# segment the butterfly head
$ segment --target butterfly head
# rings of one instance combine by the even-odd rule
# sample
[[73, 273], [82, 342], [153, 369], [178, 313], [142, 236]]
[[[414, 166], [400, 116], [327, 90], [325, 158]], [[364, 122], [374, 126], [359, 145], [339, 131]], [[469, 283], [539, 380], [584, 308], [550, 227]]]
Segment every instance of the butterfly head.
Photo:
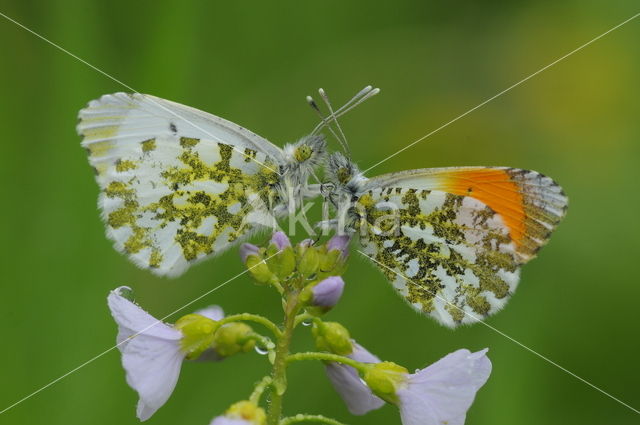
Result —
[[362, 174], [355, 163], [340, 152], [335, 152], [329, 156], [327, 165], [328, 177], [336, 186], [339, 192], [354, 194], [359, 193], [366, 179]]
[[285, 145], [284, 149], [286, 164], [285, 166], [290, 170], [300, 171], [304, 174], [307, 175], [322, 162], [326, 154], [326, 143], [324, 135], [312, 135], [301, 138], [297, 143]]

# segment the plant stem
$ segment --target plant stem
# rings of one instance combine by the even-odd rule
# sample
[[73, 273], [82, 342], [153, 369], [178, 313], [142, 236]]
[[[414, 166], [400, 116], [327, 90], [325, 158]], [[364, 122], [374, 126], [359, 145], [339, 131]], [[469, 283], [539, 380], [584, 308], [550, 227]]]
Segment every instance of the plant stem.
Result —
[[298, 353], [287, 356], [287, 363], [296, 361], [309, 360], [313, 360], [328, 361], [340, 363], [350, 366], [357, 370], [358, 372], [363, 373], [366, 371], [367, 366], [364, 364], [345, 356], [342, 356], [330, 353], [322, 352], [306, 352], [302, 353]]
[[271, 384], [272, 380], [270, 376], [264, 376], [262, 380], [257, 383], [249, 399], [254, 404], [258, 405], [261, 397], [266, 388]]
[[282, 328], [281, 333], [277, 339], [276, 351], [272, 375], [272, 389], [270, 395], [271, 398], [267, 415], [267, 425], [279, 425], [282, 409], [282, 399], [287, 387], [286, 371], [287, 361], [293, 331], [295, 327], [295, 320], [298, 309], [298, 298], [297, 293], [290, 293], [287, 298], [284, 310], [284, 322]]
[[278, 329], [277, 325], [265, 317], [259, 315], [247, 313], [242, 313], [228, 316], [224, 318], [219, 321], [219, 325], [223, 325], [227, 323], [242, 321], [249, 321], [261, 324], [272, 332], [276, 338], [280, 337], [282, 332]]

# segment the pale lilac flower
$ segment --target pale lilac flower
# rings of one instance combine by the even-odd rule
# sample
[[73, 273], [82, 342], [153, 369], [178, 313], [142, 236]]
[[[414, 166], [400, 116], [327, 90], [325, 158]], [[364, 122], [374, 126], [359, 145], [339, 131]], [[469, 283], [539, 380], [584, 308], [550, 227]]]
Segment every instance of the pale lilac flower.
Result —
[[139, 395], [139, 400], [137, 408], [137, 417], [142, 421], [149, 419], [168, 399], [175, 387], [180, 371], [182, 363], [186, 355], [181, 349], [180, 342], [182, 336], [181, 332], [162, 322], [157, 320], [132, 302], [120, 295], [120, 291], [129, 288], [121, 287], [111, 292], [108, 297], [108, 304], [114, 319], [118, 325], [118, 334], [117, 338], [118, 346], [122, 354], [122, 363], [126, 373], [126, 381]]
[[331, 308], [337, 304], [342, 295], [345, 283], [340, 276], [330, 276], [317, 284], [311, 288], [313, 296], [311, 303], [314, 306]]
[[255, 245], [249, 243], [245, 243], [241, 245], [240, 250], [240, 256], [243, 263], [246, 263], [247, 258], [251, 255], [256, 255], [256, 257], [259, 253], [259, 247]]
[[334, 235], [327, 243], [327, 251], [329, 252], [333, 250], [341, 250], [341, 256], [345, 259], [348, 255], [348, 248], [351, 238], [350, 236], [346, 235]]
[[401, 417], [403, 425], [464, 425], [466, 414], [473, 401], [476, 393], [486, 382], [491, 372], [491, 363], [486, 355], [487, 349], [473, 353], [465, 349], [460, 349], [446, 356], [428, 367], [407, 376], [406, 384], [399, 387], [396, 393], [398, 397]]
[[[326, 372], [335, 389], [344, 401], [350, 413], [356, 415], [363, 415], [368, 412], [379, 408], [384, 405], [384, 401], [373, 394], [367, 385], [363, 382], [358, 373], [353, 367], [342, 364], [331, 362], [326, 363]], [[353, 340], [353, 352], [346, 356], [362, 363], [379, 363], [380, 359], [366, 350], [366, 349]]]
[[278, 248], [280, 250], [282, 250], [288, 247], [292, 247], [288, 237], [283, 233], [283, 232], [279, 231], [273, 234], [271, 239], [271, 243], [275, 244]]
[[247, 420], [243, 419], [236, 418], [232, 418], [225, 416], [218, 416], [209, 424], [212, 425], [253, 425], [253, 423]]
[[[149, 419], [168, 399], [175, 388], [182, 364], [187, 354], [181, 347], [181, 341], [184, 335], [181, 331], [156, 319], [134, 303], [122, 295], [126, 292], [131, 290], [127, 287], [120, 287], [111, 292], [108, 297], [108, 304], [114, 319], [118, 326], [117, 344], [122, 354], [122, 364], [126, 373], [126, 382], [139, 394], [139, 401], [137, 407], [137, 417], [142, 421]], [[196, 313], [217, 321], [224, 316], [221, 307], [211, 306]]]

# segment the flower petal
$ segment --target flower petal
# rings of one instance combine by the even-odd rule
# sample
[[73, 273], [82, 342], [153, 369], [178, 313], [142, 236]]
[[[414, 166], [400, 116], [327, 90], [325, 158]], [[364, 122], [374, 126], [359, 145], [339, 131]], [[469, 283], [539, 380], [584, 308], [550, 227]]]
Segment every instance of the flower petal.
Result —
[[358, 374], [351, 366], [335, 363], [327, 363], [326, 368], [326, 372], [335, 389], [344, 401], [350, 413], [354, 415], [363, 415], [370, 411], [381, 407], [385, 402], [374, 395], [368, 387], [363, 383]]
[[206, 317], [211, 319], [215, 321], [219, 321], [225, 317], [223, 309], [217, 305], [212, 305], [197, 311], [195, 313]]
[[398, 390], [397, 394], [400, 401], [400, 411], [403, 425], [441, 425], [445, 423], [449, 425], [460, 425], [464, 424], [466, 413], [473, 401], [476, 393], [488, 378], [491, 372], [491, 363], [486, 355], [487, 349], [472, 354], [469, 350], [463, 349], [451, 353], [428, 367], [409, 376], [407, 386]]
[[252, 425], [252, 423], [243, 419], [231, 418], [224, 416], [219, 416], [215, 418], [214, 419], [210, 425]]
[[275, 244], [279, 250], [282, 250], [287, 247], [291, 247], [291, 244], [289, 239], [284, 232], [280, 231], [273, 233], [271, 240], [271, 243]]
[[353, 353], [347, 356], [355, 360], [362, 363], [379, 363], [380, 359], [355, 341], [356, 340], [352, 340], [353, 345], [354, 349], [353, 348]]
[[[363, 415], [372, 410], [380, 408], [386, 402], [374, 395], [367, 385], [363, 382], [354, 368], [341, 364], [331, 362], [326, 364], [326, 371], [328, 376], [334, 387], [344, 401], [350, 413], [356, 415]], [[380, 359], [352, 340], [354, 350], [348, 357], [363, 363], [379, 363]]]
[[346, 257], [348, 254], [348, 249], [351, 237], [347, 235], [334, 235], [327, 243], [327, 251], [340, 250], [343, 257]]
[[130, 340], [123, 349], [122, 358], [122, 363], [125, 370], [127, 383], [140, 394], [137, 410], [137, 416], [142, 421], [147, 419], [168, 400], [175, 387], [185, 355], [181, 350], [179, 341], [162, 339], [142, 333]]
[[343, 292], [345, 283], [340, 276], [331, 276], [316, 284], [312, 289], [313, 297], [312, 304], [315, 306], [331, 308], [337, 304], [341, 297]]
[[240, 256], [243, 263], [246, 263], [247, 257], [251, 255], [258, 255], [259, 253], [259, 247], [253, 244], [247, 243], [245, 243], [241, 245], [240, 250]]
[[124, 349], [125, 341], [134, 335], [142, 332], [146, 335], [168, 340], [178, 340], [182, 338], [182, 334], [177, 330], [156, 319], [134, 303], [120, 295], [120, 291], [128, 287], [120, 287], [110, 293], [108, 297], [108, 304], [114, 319], [118, 325], [118, 331], [117, 342], [121, 351]]

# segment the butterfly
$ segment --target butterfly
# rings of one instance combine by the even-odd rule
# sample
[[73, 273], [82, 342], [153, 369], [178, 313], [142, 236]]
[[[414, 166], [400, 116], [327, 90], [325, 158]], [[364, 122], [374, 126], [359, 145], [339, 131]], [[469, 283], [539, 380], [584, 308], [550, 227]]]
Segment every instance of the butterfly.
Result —
[[161, 276], [179, 276], [191, 265], [221, 252], [259, 230], [275, 226], [275, 217], [297, 209], [305, 198], [316, 196], [318, 191], [307, 180], [325, 156], [325, 138], [313, 133], [282, 149], [243, 127], [213, 115], [174, 102], [143, 94], [114, 93], [90, 102], [79, 114], [78, 133], [83, 137], [82, 146], [86, 149], [100, 189], [99, 204], [109, 237], [118, 251], [123, 252], [137, 265]]
[[322, 225], [332, 225], [345, 232], [357, 235], [362, 253], [370, 258], [388, 279], [399, 294], [415, 309], [450, 327], [477, 321], [495, 313], [503, 307], [518, 285], [520, 267], [535, 257], [566, 213], [568, 200], [561, 187], [550, 178], [537, 172], [505, 167], [459, 167], [410, 170], [367, 178], [349, 158], [338, 152], [329, 156], [327, 170], [332, 186], [328, 197], [337, 209], [337, 218]]

